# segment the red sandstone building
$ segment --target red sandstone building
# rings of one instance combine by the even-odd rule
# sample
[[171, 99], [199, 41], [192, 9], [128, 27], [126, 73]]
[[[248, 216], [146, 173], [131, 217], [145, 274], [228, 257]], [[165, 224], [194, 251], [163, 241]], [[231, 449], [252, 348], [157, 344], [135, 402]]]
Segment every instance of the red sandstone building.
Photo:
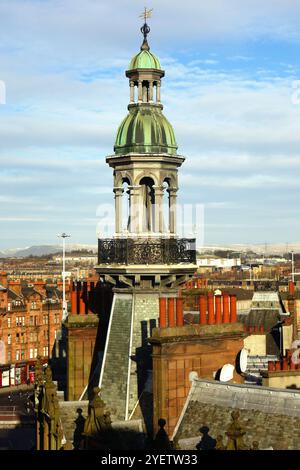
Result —
[[56, 356], [55, 345], [61, 329], [62, 311], [62, 293], [58, 284], [50, 284], [43, 281], [11, 281], [5, 272], [1, 272], [0, 278], [0, 387], [25, 383], [34, 380], [34, 365], [39, 355], [46, 364], [50, 357]]

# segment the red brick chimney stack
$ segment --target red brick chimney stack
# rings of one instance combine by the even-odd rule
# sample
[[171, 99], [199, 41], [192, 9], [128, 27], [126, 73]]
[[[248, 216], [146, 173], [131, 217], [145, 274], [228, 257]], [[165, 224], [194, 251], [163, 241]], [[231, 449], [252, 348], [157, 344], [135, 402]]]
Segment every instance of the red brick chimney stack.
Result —
[[223, 296], [223, 323], [228, 323], [230, 322], [229, 309], [229, 303], [230, 299], [228, 293], [225, 293], [224, 291], [222, 298]]
[[177, 297], [176, 300], [176, 326], [182, 326], [184, 325], [183, 306], [183, 300], [181, 297]]
[[207, 303], [207, 299], [206, 295], [202, 294], [200, 294], [199, 299], [199, 310], [200, 308], [199, 323], [202, 324], [206, 324], [206, 319]]
[[235, 295], [231, 295], [230, 298], [230, 323], [235, 323], [237, 320], [237, 300]]
[[208, 295], [208, 324], [213, 324], [215, 323], [214, 312], [214, 297], [213, 293], [209, 292]]
[[174, 327], [175, 325], [175, 299], [173, 298], [168, 298], [168, 326], [170, 327]]
[[161, 328], [165, 328], [167, 325], [167, 298], [163, 297], [162, 296], [159, 300], [160, 315], [159, 318], [159, 327]]
[[216, 295], [215, 298], [215, 307], [216, 311], [215, 318], [215, 323], [218, 324], [222, 323], [222, 308], [221, 299], [222, 301], [221, 295]]
[[295, 293], [295, 285], [293, 281], [291, 281], [293, 280], [289, 281], [289, 294], [294, 295]]

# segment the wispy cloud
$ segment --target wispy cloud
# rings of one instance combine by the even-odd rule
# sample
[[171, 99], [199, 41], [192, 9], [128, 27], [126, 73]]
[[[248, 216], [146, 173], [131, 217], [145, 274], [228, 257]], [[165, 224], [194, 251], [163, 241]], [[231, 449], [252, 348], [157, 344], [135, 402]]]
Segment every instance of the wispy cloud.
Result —
[[[292, 0], [282, 2], [251, 0], [212, 0], [208, 3], [191, 0], [187, 5], [178, 0], [174, 0], [170, 12], [170, 2], [152, 1], [154, 13], [151, 23], [150, 47], [159, 56], [166, 71], [162, 89], [164, 112], [174, 127], [180, 151], [188, 157], [179, 173], [180, 189], [178, 202], [204, 203], [205, 208], [208, 242], [232, 236], [242, 240], [292, 235], [300, 214], [294, 202], [299, 198], [300, 135], [299, 131], [300, 107], [292, 99], [294, 80], [300, 79], [299, 47], [300, 39], [300, 4]], [[128, 84], [124, 71], [132, 55], [139, 50], [141, 39], [137, 16], [144, 5], [126, 0], [104, 1], [84, 0], [27, 1], [19, 0], [1, 0], [0, 15], [3, 20], [0, 33], [1, 80], [5, 81], [7, 92], [7, 104], [0, 107], [0, 176], [1, 232], [3, 245], [52, 241], [50, 234], [69, 229], [80, 242], [95, 242], [94, 219], [99, 203], [113, 203], [111, 169], [105, 164], [105, 155], [112, 153], [117, 128], [125, 114], [129, 98]], [[213, 231], [216, 216], [220, 229]], [[294, 207], [294, 213], [286, 215], [289, 207]], [[16, 230], [17, 221], [22, 229]]]

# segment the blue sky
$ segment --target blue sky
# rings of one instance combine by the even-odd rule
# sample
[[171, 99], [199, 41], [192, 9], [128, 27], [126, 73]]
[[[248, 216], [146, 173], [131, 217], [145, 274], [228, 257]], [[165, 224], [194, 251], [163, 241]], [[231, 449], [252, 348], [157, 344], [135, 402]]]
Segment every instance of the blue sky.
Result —
[[[293, 0], [213, 0], [209, 2], [168, 0], [152, 0], [147, 6], [154, 9], [149, 40], [151, 50], [159, 56], [166, 73], [162, 88], [163, 111], [173, 125], [181, 154], [188, 157], [180, 172], [180, 190], [178, 199], [181, 204], [204, 204], [204, 244], [299, 242], [300, 156], [300, 3]], [[100, 205], [113, 203], [111, 169], [105, 164], [105, 156], [112, 153], [117, 128], [126, 113], [129, 95], [128, 83], [124, 73], [131, 58], [139, 49], [141, 41], [139, 14], [143, 11], [144, 1], [133, 0], [0, 0], [0, 79], [6, 84], [6, 105], [0, 105], [0, 224], [1, 230], [0, 249], [38, 244], [57, 244], [57, 233], [65, 231], [71, 234], [73, 243], [95, 243], [97, 235], [97, 209]]]

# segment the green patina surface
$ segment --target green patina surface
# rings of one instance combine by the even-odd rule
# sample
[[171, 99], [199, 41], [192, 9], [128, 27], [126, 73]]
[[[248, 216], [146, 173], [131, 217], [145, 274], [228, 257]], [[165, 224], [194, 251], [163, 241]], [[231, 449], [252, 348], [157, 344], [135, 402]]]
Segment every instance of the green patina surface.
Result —
[[141, 69], [154, 69], [161, 70], [161, 65], [159, 59], [153, 54], [148, 50], [143, 50], [133, 57], [129, 65], [128, 70]]
[[160, 107], [140, 105], [130, 108], [129, 113], [121, 124], [118, 130], [114, 148], [115, 154], [126, 154], [131, 152], [138, 153], [166, 153], [176, 155], [177, 150], [177, 146], [173, 129], [169, 122], [162, 113]]

